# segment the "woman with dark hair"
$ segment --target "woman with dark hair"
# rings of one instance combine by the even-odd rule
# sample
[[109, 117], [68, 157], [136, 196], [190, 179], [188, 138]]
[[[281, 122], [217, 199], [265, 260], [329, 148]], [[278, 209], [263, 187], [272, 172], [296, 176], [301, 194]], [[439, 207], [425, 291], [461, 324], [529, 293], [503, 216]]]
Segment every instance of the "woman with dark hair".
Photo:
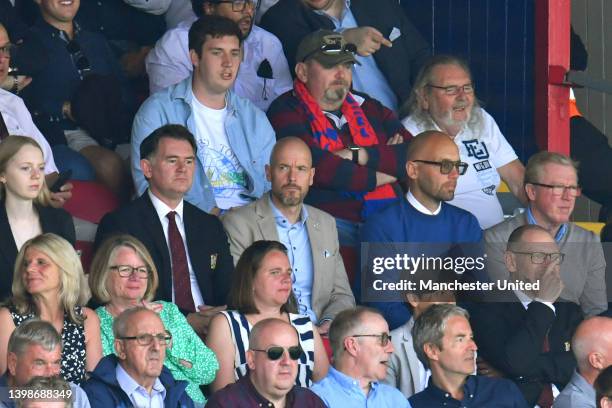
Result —
[[45, 183], [45, 176], [44, 172], [45, 164], [42, 149], [34, 139], [22, 136], [8, 136], [0, 144], [0, 301], [11, 295], [12, 276], [18, 251], [26, 241], [42, 233], [54, 233], [74, 244], [75, 240], [75, 228], [71, 217], [65, 210], [50, 207], [50, 193]]
[[300, 344], [304, 352], [299, 358], [296, 384], [303, 387], [309, 387], [313, 381], [317, 381], [326, 375], [329, 363], [318, 331], [313, 329], [313, 325], [308, 316], [296, 314], [296, 305], [292, 290], [292, 271], [285, 246], [278, 241], [256, 241], [245, 250], [238, 261], [233, 278], [233, 285], [229, 294], [228, 310], [219, 313], [212, 319], [206, 343], [216, 354], [219, 361], [220, 369], [215, 380], [211, 385], [211, 391], [217, 391], [247, 374], [247, 366], [245, 353], [249, 348], [248, 337], [252, 327], [259, 321], [270, 318], [277, 318], [288, 322], [298, 331]]

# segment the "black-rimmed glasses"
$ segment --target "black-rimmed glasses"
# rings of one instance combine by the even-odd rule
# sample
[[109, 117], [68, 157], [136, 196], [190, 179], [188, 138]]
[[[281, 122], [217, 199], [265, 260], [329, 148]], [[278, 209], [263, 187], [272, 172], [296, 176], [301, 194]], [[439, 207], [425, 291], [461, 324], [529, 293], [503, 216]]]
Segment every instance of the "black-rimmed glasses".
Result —
[[391, 335], [385, 332], [386, 333], [376, 334], [356, 334], [348, 337], [375, 337], [379, 339], [380, 343], [381, 346], [384, 347], [388, 345], [388, 344], [391, 340]]
[[172, 335], [167, 331], [164, 333], [159, 333], [154, 335], [146, 333], [135, 336], [129, 336], [117, 337], [117, 339], [122, 340], [136, 340], [138, 344], [142, 346], [146, 346], [150, 345], [155, 338], [159, 343], [159, 344], [164, 346], [169, 345], [172, 341]]
[[15, 45], [11, 44], [12, 43], [8, 43], [1, 47], [0, 48], [0, 56], [3, 56], [10, 59], [13, 54], [15, 49]]
[[243, 11], [248, 7], [246, 6], [254, 8], [255, 6], [255, 1], [251, 0], [218, 0], [220, 1], [216, 1], [216, 3], [231, 3], [232, 5], [232, 11], [237, 12], [241, 12]]
[[525, 255], [530, 255], [531, 263], [536, 264], [541, 264], [545, 263], [548, 264], [554, 262], [558, 262], [560, 265], [563, 261], [566, 254], [559, 252], [548, 253], [542, 252], [531, 252], [509, 251], [513, 253]]
[[444, 90], [445, 94], [451, 96], [453, 96], [458, 95], [461, 89], [465, 94], [471, 94], [474, 92], [474, 88], [473, 84], [467, 84], [460, 86], [454, 85], [448, 86], [442, 87], [444, 86], [438, 86], [431, 84], [427, 84], [427, 86], [432, 88]]
[[77, 69], [81, 77], [85, 76], [91, 72], [91, 66], [89, 61], [83, 52], [79, 43], [75, 40], [72, 40], [67, 43], [66, 48], [70, 55], [74, 65]]
[[145, 266], [139, 267], [135, 267], [128, 265], [114, 265], [109, 267], [109, 268], [113, 270], [117, 270], [120, 276], [124, 278], [128, 278], [134, 275], [138, 278], [143, 279], [147, 279], [149, 275], [149, 269]]
[[458, 161], [444, 160], [440, 161], [418, 160], [411, 160], [414, 162], [422, 163], [431, 165], [435, 165], [439, 166], [441, 174], [445, 175], [450, 174], [453, 169], [456, 169], [460, 175], [463, 175], [467, 172], [468, 164], [464, 162]]
[[581, 187], [577, 186], [553, 185], [541, 183], [531, 182], [527, 183], [530, 184], [551, 189], [554, 196], [562, 196], [567, 190], [571, 197], [579, 197], [581, 194]]
[[286, 349], [280, 346], [273, 346], [266, 349], [257, 349], [251, 348], [252, 351], [263, 352], [267, 353], [268, 360], [274, 361], [279, 360], [283, 355], [285, 350], [287, 350], [290, 359], [295, 361], [299, 359], [302, 355], [303, 351], [300, 345], [295, 346], [291, 346]]

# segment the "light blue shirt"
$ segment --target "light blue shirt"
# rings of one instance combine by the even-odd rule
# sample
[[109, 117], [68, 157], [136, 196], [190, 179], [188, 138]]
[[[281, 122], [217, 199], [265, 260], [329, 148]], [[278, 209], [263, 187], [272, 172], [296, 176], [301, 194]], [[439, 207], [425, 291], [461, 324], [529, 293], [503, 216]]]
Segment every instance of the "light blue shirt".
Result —
[[116, 378], [121, 388], [128, 396], [135, 407], [146, 408], [164, 408], [164, 400], [166, 396], [166, 391], [158, 377], [153, 386], [150, 395], [146, 389], [133, 380], [120, 364], [117, 364], [116, 369]]
[[362, 407], [379, 408], [402, 408], [411, 407], [405, 396], [397, 389], [388, 385], [377, 382], [372, 382], [370, 390], [367, 397], [363, 392], [357, 379], [348, 376], [340, 372], [333, 367], [330, 367], [327, 376], [319, 382], [314, 384], [310, 389], [323, 399], [328, 408]]
[[[361, 65], [357, 64], [353, 65], [353, 89], [367, 94], [373, 98], [379, 101], [386, 107], [397, 113], [398, 103], [397, 97], [391, 88], [383, 74], [378, 67], [373, 55], [366, 57], [355, 55]], [[328, 15], [318, 9], [314, 12], [325, 15], [330, 18], [339, 33], [347, 29], [360, 27], [350, 9], [350, 0], [346, 0], [344, 9], [340, 19]], [[386, 36], [389, 33], [381, 33]]]
[[[557, 243], [559, 243], [563, 238], [567, 232], [568, 228], [568, 224], [562, 224], [556, 234], [554, 238]], [[534, 225], [538, 225], [536, 220], [532, 213], [531, 208], [532, 207], [528, 206], [526, 211], [528, 223]]]
[[268, 198], [275, 220], [279, 241], [287, 247], [289, 260], [293, 270], [292, 281], [292, 286], [294, 294], [298, 303], [298, 313], [304, 315], [308, 315], [313, 323], [317, 323], [318, 319], [311, 307], [312, 289], [314, 274], [312, 253], [306, 223], [308, 217], [308, 213], [306, 207], [302, 206], [300, 218], [295, 224], [291, 224], [289, 220], [276, 208], [271, 198]]

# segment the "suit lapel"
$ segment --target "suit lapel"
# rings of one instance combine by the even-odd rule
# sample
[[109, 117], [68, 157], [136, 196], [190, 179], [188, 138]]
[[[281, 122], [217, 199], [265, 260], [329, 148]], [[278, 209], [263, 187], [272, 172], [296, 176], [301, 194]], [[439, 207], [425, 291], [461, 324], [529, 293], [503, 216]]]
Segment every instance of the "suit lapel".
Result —
[[327, 276], [321, 271], [325, 271], [323, 255], [325, 251], [324, 245], [322, 237], [322, 228], [320, 220], [310, 211], [306, 223], [313, 263], [313, 284], [311, 294], [311, 309], [316, 310], [315, 303], [318, 300], [316, 294], [321, 293], [321, 285], [328, 284], [333, 285], [333, 282], [326, 282]]
[[421, 378], [419, 367], [419, 361], [415, 351], [410, 333], [414, 323], [414, 319], [412, 317], [407, 325], [404, 326], [403, 336], [406, 341], [402, 342], [402, 346], [403, 346], [411, 376], [412, 379], [413, 393], [417, 393], [417, 389], [424, 389], [426, 384], [420, 384]]
[[274, 217], [273, 211], [269, 201], [270, 200], [269, 195], [271, 193], [267, 193], [255, 202], [255, 210], [257, 217], [257, 223], [261, 236], [266, 240], [272, 240], [279, 241], [278, 232], [276, 226], [276, 221]]
[[[0, 253], [1, 251], [8, 264], [14, 263], [18, 251], [14, 240], [8, 219], [7, 215], [4, 201], [0, 201], [0, 234], [6, 239], [0, 239]], [[13, 271], [10, 270], [9, 273], [12, 278]]]

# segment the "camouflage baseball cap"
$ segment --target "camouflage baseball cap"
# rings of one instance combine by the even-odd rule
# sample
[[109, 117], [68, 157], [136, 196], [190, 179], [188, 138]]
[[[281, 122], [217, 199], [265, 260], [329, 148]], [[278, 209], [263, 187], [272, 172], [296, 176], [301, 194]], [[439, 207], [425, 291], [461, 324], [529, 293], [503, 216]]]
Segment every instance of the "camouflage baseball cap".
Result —
[[296, 62], [304, 62], [311, 58], [315, 59], [326, 68], [330, 68], [336, 65], [348, 62], [360, 64], [355, 57], [356, 45], [346, 42], [342, 34], [329, 30], [319, 30], [306, 36], [299, 44], [296, 55]]

